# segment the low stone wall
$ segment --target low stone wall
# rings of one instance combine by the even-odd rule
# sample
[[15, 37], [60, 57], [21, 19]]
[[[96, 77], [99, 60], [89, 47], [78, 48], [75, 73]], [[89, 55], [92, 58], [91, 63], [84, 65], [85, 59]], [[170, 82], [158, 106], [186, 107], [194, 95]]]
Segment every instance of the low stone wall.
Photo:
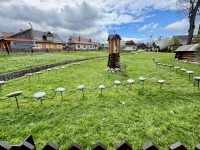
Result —
[[[21, 77], [27, 74], [27, 73], [31, 73], [36, 72], [50, 68], [63, 65], [68, 64], [75, 62], [77, 62], [86, 60], [95, 59], [93, 58], [87, 58], [85, 59], [73, 60], [69, 61], [61, 62], [53, 64], [49, 64], [35, 67], [31, 68], [27, 68], [27, 69], [20, 70], [13, 72], [2, 74], [0, 76], [0, 81], [5, 81], [10, 80], [12, 79]], [[100, 57], [96, 57], [94, 58], [98, 58]]]

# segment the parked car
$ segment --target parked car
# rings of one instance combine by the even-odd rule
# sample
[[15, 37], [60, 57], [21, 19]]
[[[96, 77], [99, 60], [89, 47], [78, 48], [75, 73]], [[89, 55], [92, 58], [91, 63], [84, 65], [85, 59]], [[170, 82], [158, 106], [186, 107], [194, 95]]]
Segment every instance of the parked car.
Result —
[[31, 52], [36, 52], [40, 50], [41, 50], [41, 48], [36, 46], [37, 45], [35, 45], [31, 47]]

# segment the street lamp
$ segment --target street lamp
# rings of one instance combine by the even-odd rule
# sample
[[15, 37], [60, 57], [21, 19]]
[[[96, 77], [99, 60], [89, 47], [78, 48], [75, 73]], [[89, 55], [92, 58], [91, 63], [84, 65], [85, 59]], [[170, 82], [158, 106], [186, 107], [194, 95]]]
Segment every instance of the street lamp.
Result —
[[31, 23], [29, 23], [31, 27], [32, 30], [32, 26]]

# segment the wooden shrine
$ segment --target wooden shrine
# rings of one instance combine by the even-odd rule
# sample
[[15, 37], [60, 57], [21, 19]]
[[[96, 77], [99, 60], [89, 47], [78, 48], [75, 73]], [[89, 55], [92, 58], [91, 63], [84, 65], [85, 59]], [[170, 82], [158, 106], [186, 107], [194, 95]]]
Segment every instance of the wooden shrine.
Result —
[[111, 68], [120, 68], [119, 61], [120, 63], [120, 42], [121, 38], [120, 35], [116, 34], [112, 35], [109, 35], [107, 42], [108, 40], [108, 49], [109, 53], [108, 62], [108, 67]]

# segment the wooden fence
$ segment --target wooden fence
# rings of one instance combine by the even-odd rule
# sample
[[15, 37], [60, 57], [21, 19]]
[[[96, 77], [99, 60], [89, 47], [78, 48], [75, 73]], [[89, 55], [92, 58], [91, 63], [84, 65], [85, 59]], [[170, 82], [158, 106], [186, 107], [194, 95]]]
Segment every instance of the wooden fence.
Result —
[[[36, 148], [32, 135], [29, 135], [22, 143], [21, 145], [10, 145], [5, 142], [0, 141], [0, 150], [36, 150]], [[116, 150], [133, 150], [132, 146], [125, 140], [121, 141], [116, 147]], [[181, 142], [177, 142], [169, 146], [169, 150], [187, 150], [187, 149]], [[59, 150], [59, 147], [55, 144], [51, 142], [49, 142], [41, 149], [44, 150]], [[143, 145], [142, 150], [159, 150], [159, 148], [152, 142], [148, 142], [144, 147]], [[97, 143], [91, 147], [91, 150], [107, 150], [106, 146], [104, 145], [100, 142]], [[72, 143], [68, 148], [68, 150], [83, 150], [82, 146], [76, 143]], [[200, 150], [200, 144], [199, 144], [194, 147], [194, 150]]]
[[8, 52], [9, 50], [9, 53], [29, 53], [44, 52], [60, 52], [65, 51], [69, 52], [69, 50], [65, 49], [49, 49], [45, 48], [38, 50], [31, 51], [31, 49], [13, 49], [13, 48], [8, 50], [8, 51], [6, 49], [2, 48], [0, 50], [0, 54], [7, 54]]
[[30, 51], [32, 50], [30, 49], [17, 49], [11, 48], [13, 49], [8, 49], [8, 51], [4, 48], [0, 48], [0, 54], [7, 54], [8, 52], [11, 53], [29, 53], [44, 52], [62, 52], [66, 51], [64, 52], [77, 51], [98, 51], [94, 49], [87, 49], [83, 50], [79, 49], [74, 49], [70, 48], [66, 49], [57, 49], [47, 48], [43, 48], [39, 50]]

